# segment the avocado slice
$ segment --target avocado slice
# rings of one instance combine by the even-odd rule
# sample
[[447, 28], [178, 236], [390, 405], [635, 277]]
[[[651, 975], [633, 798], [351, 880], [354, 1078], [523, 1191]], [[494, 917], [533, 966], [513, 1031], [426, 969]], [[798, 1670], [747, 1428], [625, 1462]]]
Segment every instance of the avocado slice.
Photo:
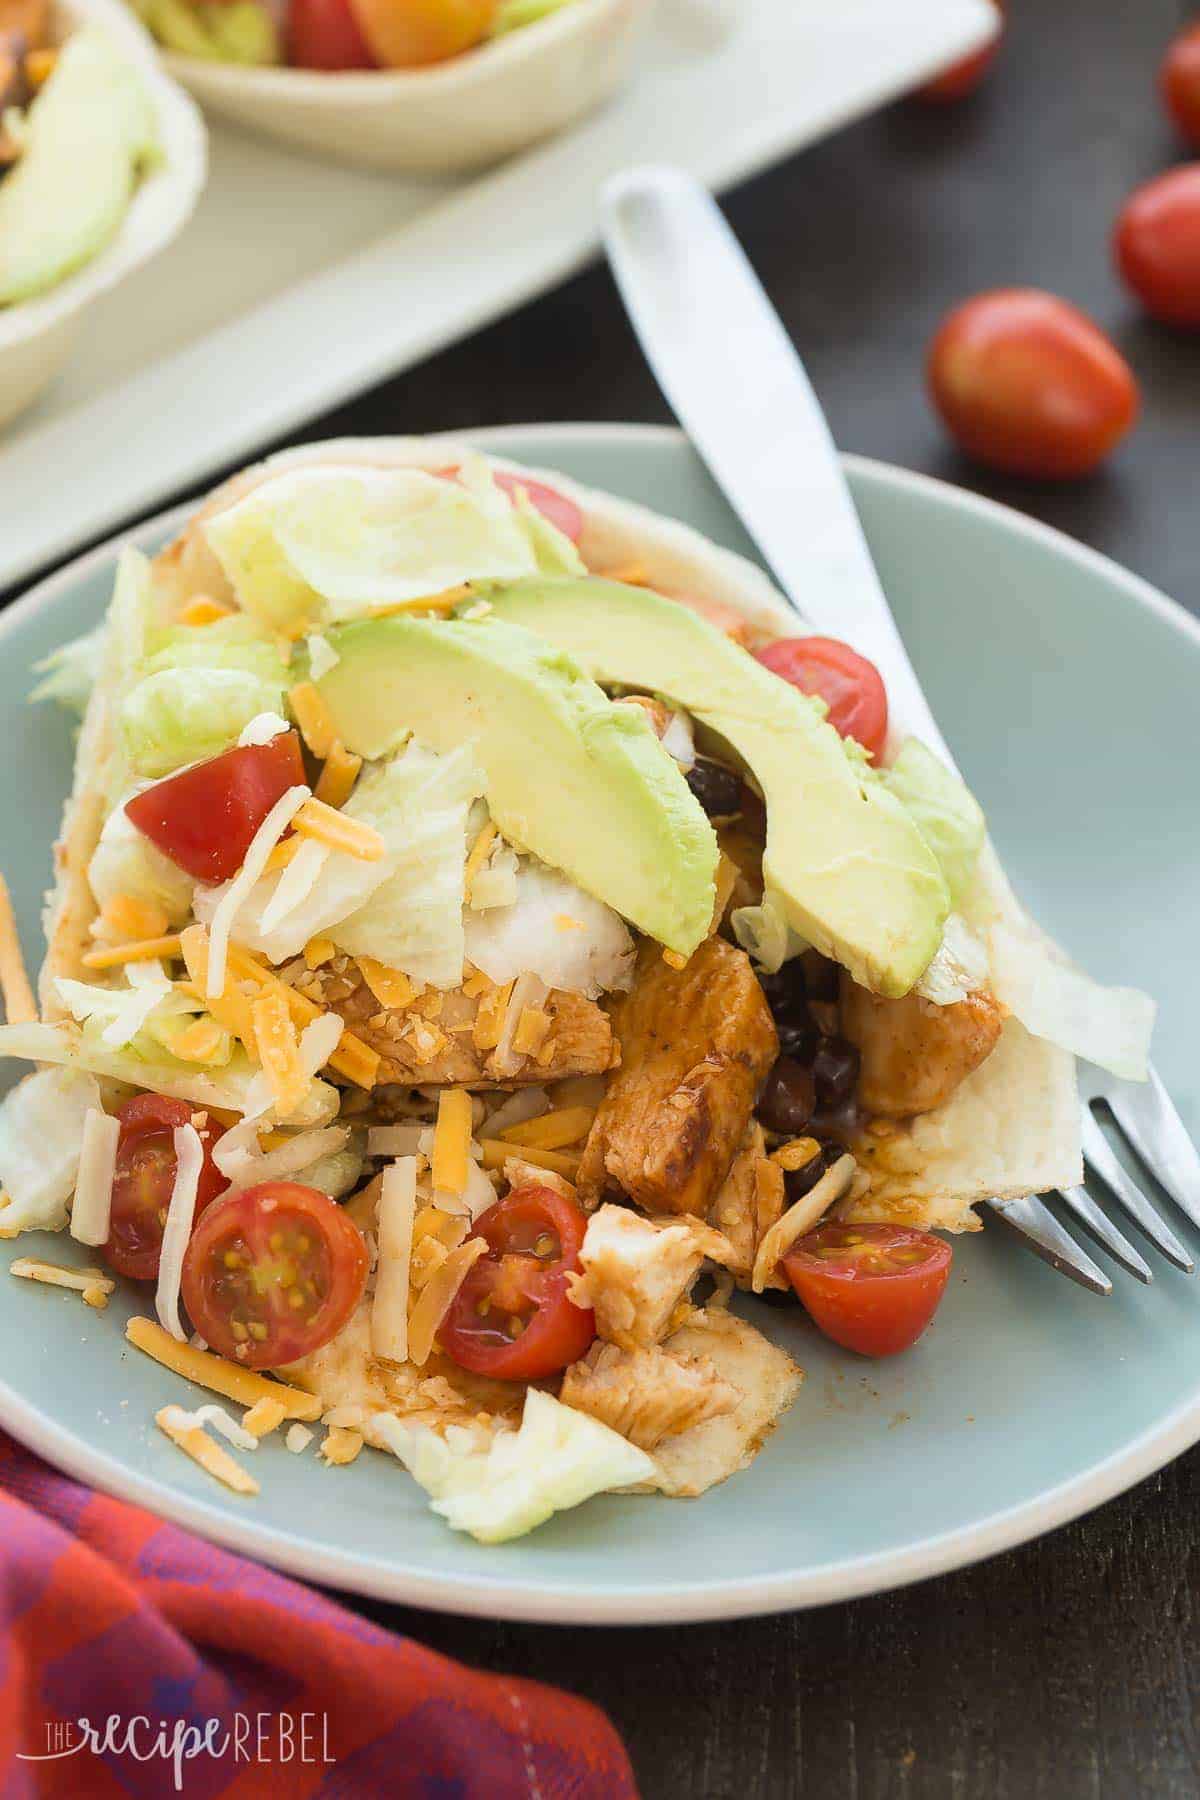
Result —
[[86, 28], [68, 40], [47, 83], [28, 111], [23, 155], [0, 186], [0, 305], [12, 304], [48, 290], [96, 255], [115, 234], [124, 218], [142, 166], [158, 149], [157, 120], [141, 74], [100, 29]]
[[615, 706], [565, 653], [516, 625], [492, 620], [441, 620], [396, 616], [354, 622], [325, 634], [340, 660], [318, 683], [344, 746], [371, 759], [393, 751], [410, 733], [439, 752], [472, 740], [486, 777], [488, 805], [501, 834], [565, 874], [643, 931], [684, 956], [705, 938], [711, 920], [718, 849], [715, 834], [672, 758], [664, 751], [640, 709]]
[[569, 653], [595, 680], [657, 692], [683, 707], [739, 754], [762, 790], [767, 806], [766, 886], [780, 896], [791, 924], [806, 940], [847, 968], [856, 981], [885, 996], [901, 996], [915, 984], [938, 947], [951, 901], [937, 863], [902, 804], [879, 783], [864, 777], [814, 703], [769, 671], [691, 609], [641, 588], [597, 579], [535, 579], [481, 587], [495, 619], [525, 627]]

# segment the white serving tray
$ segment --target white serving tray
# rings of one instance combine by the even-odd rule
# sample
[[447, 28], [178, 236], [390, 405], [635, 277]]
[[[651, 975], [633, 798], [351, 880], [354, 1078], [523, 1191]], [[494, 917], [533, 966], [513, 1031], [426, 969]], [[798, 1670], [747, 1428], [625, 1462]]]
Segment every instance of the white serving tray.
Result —
[[[417, 362], [576, 271], [598, 246], [596, 194], [607, 176], [637, 160], [676, 162], [720, 190], [891, 98], [986, 37], [996, 17], [989, 0], [659, 0], [643, 65], [618, 100], [566, 134], [479, 178], [425, 182], [350, 171], [280, 150], [224, 126], [213, 126], [210, 185], [190, 229], [169, 251], [96, 307], [85, 342], [60, 384], [0, 440], [0, 589], [363, 388]], [[480, 394], [480, 423], [487, 422], [488, 396]]]

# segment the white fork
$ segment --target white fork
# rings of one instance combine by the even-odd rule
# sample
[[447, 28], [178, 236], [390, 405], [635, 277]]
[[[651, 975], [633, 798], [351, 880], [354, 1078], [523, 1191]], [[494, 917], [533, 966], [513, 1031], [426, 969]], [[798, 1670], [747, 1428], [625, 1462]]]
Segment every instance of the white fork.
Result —
[[[930, 746], [954, 764], [909, 661], [878, 577], [830, 433], [801, 361], [751, 266], [715, 202], [691, 177], [671, 168], [642, 168], [617, 176], [605, 189], [602, 206], [607, 253], [624, 302], [644, 353], [677, 417], [798, 611], [818, 627], [848, 638], [881, 668], [898, 712]], [[1200, 1158], [1157, 1075], [1143, 1086], [1079, 1065], [1085, 1161], [1126, 1215], [1175, 1266], [1192, 1273], [1193, 1259], [1119, 1161], [1094, 1113], [1107, 1107], [1142, 1161], [1192, 1222], [1200, 1225]], [[1111, 1293], [1113, 1284], [1040, 1198], [992, 1204], [996, 1215], [1053, 1266], [1097, 1293]], [[1061, 1194], [1063, 1206], [1118, 1263], [1145, 1283], [1154, 1279], [1149, 1265], [1084, 1188]]]

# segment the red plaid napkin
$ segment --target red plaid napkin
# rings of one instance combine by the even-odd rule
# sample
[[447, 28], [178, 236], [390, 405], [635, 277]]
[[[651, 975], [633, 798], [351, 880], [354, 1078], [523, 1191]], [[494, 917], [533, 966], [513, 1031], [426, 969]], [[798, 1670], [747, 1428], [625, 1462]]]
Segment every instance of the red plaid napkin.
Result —
[[442, 1800], [637, 1800], [629, 1763], [612, 1726], [592, 1705], [534, 1682], [478, 1673], [371, 1624], [316, 1592], [64, 1477], [0, 1433], [0, 1744], [0, 1790], [6, 1800], [36, 1795], [154, 1800], [177, 1791], [196, 1800], [240, 1800], [286, 1792], [290, 1799], [381, 1795]]

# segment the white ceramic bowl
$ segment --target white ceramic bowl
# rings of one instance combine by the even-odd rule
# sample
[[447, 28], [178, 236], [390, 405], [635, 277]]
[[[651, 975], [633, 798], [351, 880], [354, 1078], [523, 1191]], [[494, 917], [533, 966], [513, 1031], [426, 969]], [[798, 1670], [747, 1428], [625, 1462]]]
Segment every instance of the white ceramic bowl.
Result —
[[350, 164], [392, 171], [435, 173], [472, 168], [500, 159], [558, 131], [606, 99], [622, 81], [631, 64], [652, 0], [574, 0], [561, 11], [439, 64], [408, 70], [327, 73], [283, 67], [249, 68], [163, 52], [164, 66], [212, 113], [290, 145]]
[[0, 309], [0, 427], [30, 404], [59, 371], [67, 357], [90, 304], [167, 245], [189, 219], [204, 184], [207, 164], [206, 134], [198, 109], [161, 68], [152, 42], [121, 0], [62, 0], [55, 10], [55, 37], [61, 42], [83, 24], [101, 24], [144, 70], [158, 116], [163, 161], [141, 181], [116, 235], [100, 253], [46, 294]]

